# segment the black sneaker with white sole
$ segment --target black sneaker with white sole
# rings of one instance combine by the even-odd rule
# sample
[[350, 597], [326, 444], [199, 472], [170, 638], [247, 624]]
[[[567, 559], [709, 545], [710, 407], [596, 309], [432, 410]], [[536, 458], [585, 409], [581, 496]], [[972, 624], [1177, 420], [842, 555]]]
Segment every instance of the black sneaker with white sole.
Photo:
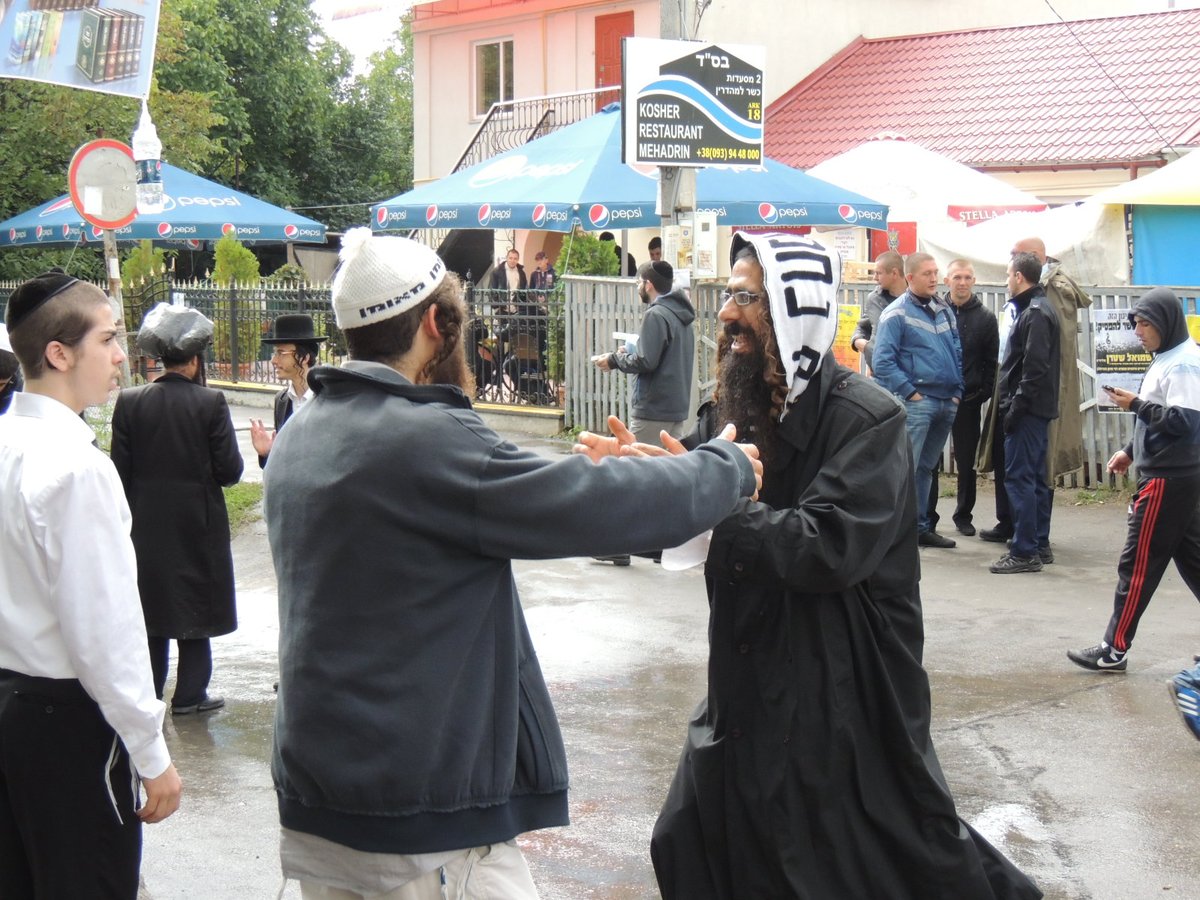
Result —
[[1067, 651], [1067, 655], [1070, 660], [1081, 667], [1092, 671], [1111, 672], [1125, 672], [1127, 664], [1126, 653], [1117, 651], [1102, 642], [1101, 644], [1078, 651]]

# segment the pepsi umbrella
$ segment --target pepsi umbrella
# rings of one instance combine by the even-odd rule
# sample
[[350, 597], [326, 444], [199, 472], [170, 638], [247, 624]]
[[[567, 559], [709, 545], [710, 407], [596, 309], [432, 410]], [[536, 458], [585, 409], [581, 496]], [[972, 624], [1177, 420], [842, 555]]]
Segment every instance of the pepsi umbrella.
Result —
[[[324, 242], [326, 228], [321, 223], [164, 163], [162, 169], [165, 205], [162, 213], [138, 215], [131, 224], [113, 232], [119, 242], [133, 242], [145, 239], [199, 247], [202, 242], [214, 242], [231, 230], [242, 243]], [[85, 223], [67, 195], [54, 200], [0, 223], [0, 247], [72, 244], [103, 241], [101, 230]]]
[[[516, 228], [567, 232], [577, 223], [587, 230], [660, 227], [662, 219], [655, 211], [658, 166], [625, 164], [621, 160], [621, 106], [615, 102], [592, 116], [461, 171], [371, 207], [374, 231], [405, 231], [415, 228]], [[888, 208], [863, 196], [812, 177], [768, 158], [764, 166], [744, 169], [710, 165], [697, 171], [697, 209], [715, 211], [719, 225], [746, 226], [860, 225], [884, 229]]]

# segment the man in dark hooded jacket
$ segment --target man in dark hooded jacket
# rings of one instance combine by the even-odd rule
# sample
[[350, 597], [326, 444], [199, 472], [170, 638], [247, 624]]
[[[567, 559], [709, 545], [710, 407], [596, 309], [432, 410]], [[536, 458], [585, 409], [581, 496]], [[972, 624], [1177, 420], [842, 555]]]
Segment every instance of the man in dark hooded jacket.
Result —
[[1131, 504], [1126, 543], [1119, 560], [1113, 613], [1101, 644], [1079, 651], [1068, 651], [1068, 658], [1085, 669], [1106, 672], [1125, 672], [1126, 657], [1140, 621], [1169, 563], [1172, 559], [1187, 587], [1200, 600], [1200, 350], [1189, 335], [1179, 299], [1167, 288], [1154, 288], [1135, 302], [1129, 317], [1144, 348], [1155, 355], [1138, 394], [1111, 387], [1104, 388], [1121, 409], [1136, 413], [1134, 440], [1108, 460], [1108, 471], [1123, 475], [1133, 463], [1138, 467], [1138, 484]]
[[[734, 234], [733, 267], [721, 312], [718, 394], [688, 444], [728, 421], [758, 445], [765, 471], [759, 501], [742, 500], [711, 534], [705, 573], [710, 606], [708, 694], [693, 715], [679, 766], [654, 831], [651, 851], [662, 897], [672, 900], [1030, 900], [1042, 892], [958, 816], [931, 741], [929, 683], [921, 663], [923, 643], [913, 466], [901, 403], [867, 379], [837, 364], [830, 352], [837, 323], [838, 256], [815, 241], [792, 234]], [[591, 442], [594, 456], [616, 452], [617, 438]]]
[[631, 403], [631, 426], [639, 441], [658, 445], [661, 430], [677, 438], [686, 433], [694, 371], [694, 308], [682, 290], [673, 290], [674, 269], [665, 260], [643, 264], [638, 271], [640, 299], [647, 307], [636, 346], [592, 357], [592, 363], [602, 370], [613, 370], [636, 375]]

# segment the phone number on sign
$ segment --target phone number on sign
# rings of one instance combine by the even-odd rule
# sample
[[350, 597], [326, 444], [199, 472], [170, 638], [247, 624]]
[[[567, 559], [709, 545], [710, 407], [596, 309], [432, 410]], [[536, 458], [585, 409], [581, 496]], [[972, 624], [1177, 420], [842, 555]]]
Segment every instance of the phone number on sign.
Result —
[[761, 158], [760, 150], [753, 148], [700, 147], [697, 151], [697, 158], [719, 161], [736, 161], [759, 162]]

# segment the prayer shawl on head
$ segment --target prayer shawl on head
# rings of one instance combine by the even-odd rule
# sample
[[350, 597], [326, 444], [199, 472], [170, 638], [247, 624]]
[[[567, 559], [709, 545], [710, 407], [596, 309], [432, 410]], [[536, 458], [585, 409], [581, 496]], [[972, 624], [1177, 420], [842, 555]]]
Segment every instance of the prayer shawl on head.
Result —
[[815, 376], [828, 350], [832, 347], [837, 328], [838, 314], [837, 298], [841, 280], [841, 260], [837, 250], [826, 247], [811, 237], [782, 233], [757, 233], [735, 232], [731, 248], [731, 266], [738, 253], [747, 245], [753, 246], [764, 273], [764, 286], [769, 298], [771, 315], [782, 364], [788, 373], [789, 391], [781, 421]]

